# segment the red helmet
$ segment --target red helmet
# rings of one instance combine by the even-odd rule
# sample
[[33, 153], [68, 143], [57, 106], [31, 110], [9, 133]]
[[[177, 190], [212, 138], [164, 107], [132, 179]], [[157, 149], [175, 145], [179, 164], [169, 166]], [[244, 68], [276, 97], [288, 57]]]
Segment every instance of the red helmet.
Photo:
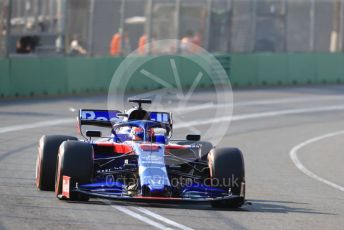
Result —
[[[140, 127], [133, 127], [131, 130], [130, 135], [133, 141], [143, 141], [144, 135], [144, 130]], [[149, 129], [149, 131], [147, 133], [147, 138], [148, 140], [152, 140], [152, 139], [154, 135], [154, 131], [153, 129]]]
[[138, 127], [133, 127], [131, 130], [130, 134], [133, 141], [142, 141], [144, 137], [144, 130], [142, 128]]

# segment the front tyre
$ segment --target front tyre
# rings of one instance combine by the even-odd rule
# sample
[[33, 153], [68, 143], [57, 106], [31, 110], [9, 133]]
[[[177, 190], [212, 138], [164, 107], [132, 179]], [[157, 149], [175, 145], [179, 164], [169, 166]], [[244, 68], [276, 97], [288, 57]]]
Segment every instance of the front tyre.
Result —
[[214, 207], [219, 208], [237, 208], [243, 205], [245, 201], [245, 176], [244, 161], [243, 156], [240, 150], [236, 148], [214, 148], [208, 155], [208, 163], [213, 186], [221, 188], [226, 190], [230, 190], [232, 194], [239, 197], [234, 199], [214, 201], [210, 204]]
[[76, 137], [60, 135], [45, 135], [40, 138], [39, 142], [37, 159], [36, 164], [36, 185], [39, 190], [54, 191], [57, 156], [59, 147], [64, 141], [69, 140], [77, 140]]
[[[70, 176], [70, 188], [71, 190], [75, 187], [76, 183], [83, 184], [90, 183], [93, 175], [93, 148], [91, 144], [85, 142], [75, 141], [65, 141], [60, 145], [59, 151], [56, 170], [55, 191], [56, 194], [59, 199], [63, 199], [62, 192], [63, 176]], [[82, 194], [70, 191], [70, 200], [87, 201], [88, 197]]]

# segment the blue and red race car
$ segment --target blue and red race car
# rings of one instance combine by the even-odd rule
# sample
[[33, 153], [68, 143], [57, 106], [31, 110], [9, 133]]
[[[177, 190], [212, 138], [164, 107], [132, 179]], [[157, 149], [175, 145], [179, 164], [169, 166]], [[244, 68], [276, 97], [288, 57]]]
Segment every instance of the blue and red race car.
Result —
[[[91, 197], [97, 197], [118, 200], [144, 202], [210, 202], [213, 207], [239, 207], [245, 203], [245, 180], [244, 161], [241, 151], [236, 148], [215, 148], [210, 142], [200, 141], [200, 135], [187, 135], [185, 140], [171, 140], [173, 127], [172, 114], [167, 112], [145, 111], [141, 105], [152, 101], [145, 99], [128, 100], [139, 105], [123, 113], [113, 110], [100, 110], [80, 109], [78, 119], [78, 129], [85, 140], [79, 140], [75, 137], [59, 135], [42, 136], [39, 142], [39, 148], [36, 167], [36, 184], [38, 189], [43, 190], [54, 191], [59, 199], [86, 201]], [[104, 136], [101, 131], [92, 129], [84, 132], [82, 126], [110, 128], [110, 135]]]

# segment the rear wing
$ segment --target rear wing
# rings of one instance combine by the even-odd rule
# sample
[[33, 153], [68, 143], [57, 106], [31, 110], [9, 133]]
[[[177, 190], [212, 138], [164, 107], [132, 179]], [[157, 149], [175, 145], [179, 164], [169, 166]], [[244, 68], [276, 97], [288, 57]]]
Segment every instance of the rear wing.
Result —
[[168, 112], [157, 112], [153, 111], [155, 112], [148, 112], [150, 116], [150, 120], [164, 123], [169, 124], [172, 128], [172, 113]]
[[[116, 110], [104, 110], [84, 109], [80, 109], [79, 111], [78, 120], [79, 128], [80, 130], [82, 125], [92, 125], [104, 127], [112, 127], [113, 124], [123, 121], [123, 117], [121, 112]], [[148, 112], [150, 116], [150, 120], [165, 123], [171, 126], [172, 128], [172, 114], [168, 112], [158, 112], [152, 111], [154, 112]]]
[[120, 117], [116, 116], [122, 112], [115, 110], [104, 110], [84, 109], [80, 109], [79, 112], [78, 119], [80, 128], [83, 125], [92, 125], [104, 127], [112, 127], [112, 124], [120, 122], [122, 120]]

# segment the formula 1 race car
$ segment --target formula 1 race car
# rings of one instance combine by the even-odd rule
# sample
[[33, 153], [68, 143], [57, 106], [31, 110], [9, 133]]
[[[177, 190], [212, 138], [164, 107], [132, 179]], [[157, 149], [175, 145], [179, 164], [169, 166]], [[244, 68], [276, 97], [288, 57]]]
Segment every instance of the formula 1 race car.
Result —
[[[113, 110], [102, 110], [80, 109], [78, 119], [78, 129], [85, 140], [79, 140], [75, 137], [59, 135], [42, 136], [39, 142], [39, 148], [36, 167], [36, 186], [41, 190], [55, 191], [56, 195], [59, 199], [85, 201], [92, 197], [139, 202], [168, 202], [173, 203], [182, 202], [210, 202], [213, 207], [230, 208], [240, 207], [245, 201], [245, 180], [244, 161], [241, 151], [236, 148], [215, 148], [210, 142], [200, 141], [200, 135], [187, 135], [186, 140], [171, 140], [173, 124], [171, 113], [165, 112], [146, 111], [142, 108], [142, 104], [152, 102], [147, 99], [133, 99], [128, 102], [138, 103], [138, 106], [123, 113]], [[89, 130], [83, 132], [82, 126], [91, 126], [107, 127], [111, 130], [107, 136], [103, 136], [101, 130]]]

